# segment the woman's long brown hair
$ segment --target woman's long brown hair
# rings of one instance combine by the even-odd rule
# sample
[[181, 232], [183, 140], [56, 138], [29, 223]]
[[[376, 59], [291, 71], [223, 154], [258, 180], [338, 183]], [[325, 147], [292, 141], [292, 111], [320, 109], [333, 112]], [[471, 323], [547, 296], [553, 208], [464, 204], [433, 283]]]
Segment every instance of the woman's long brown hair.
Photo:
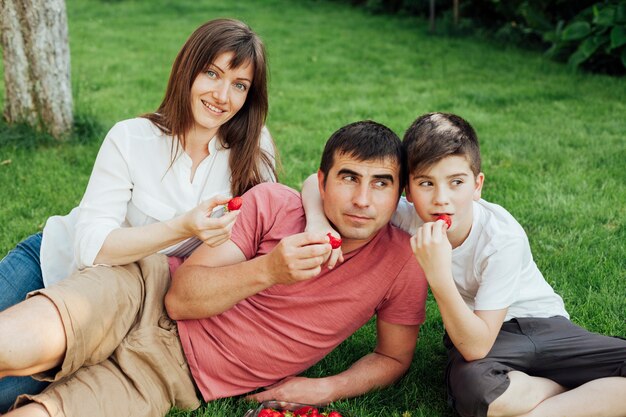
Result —
[[163, 101], [156, 111], [142, 116], [150, 120], [165, 133], [175, 138], [172, 150], [172, 159], [178, 155], [179, 143], [185, 148], [185, 134], [192, 128], [194, 121], [191, 106], [190, 92], [193, 82], [199, 73], [206, 70], [221, 54], [229, 52], [234, 54], [229, 67], [236, 68], [249, 62], [253, 64], [254, 72], [253, 79], [244, 105], [230, 120], [219, 128], [218, 135], [224, 146], [230, 149], [229, 164], [231, 171], [231, 191], [233, 195], [241, 195], [250, 188], [266, 179], [269, 172], [277, 179], [275, 164], [277, 156], [273, 157], [260, 147], [261, 134], [268, 112], [267, 75], [267, 63], [264, 45], [258, 36], [244, 23], [231, 19], [216, 19], [203, 24], [191, 35], [178, 54], [174, 62]]

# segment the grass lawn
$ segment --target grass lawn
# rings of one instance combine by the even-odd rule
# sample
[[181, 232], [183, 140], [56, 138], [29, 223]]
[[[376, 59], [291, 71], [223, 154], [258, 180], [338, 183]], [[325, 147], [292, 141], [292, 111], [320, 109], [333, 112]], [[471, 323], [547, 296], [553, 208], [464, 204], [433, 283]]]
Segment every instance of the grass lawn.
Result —
[[[284, 168], [279, 180], [298, 189], [303, 179], [316, 170], [323, 145], [332, 132], [346, 123], [370, 118], [392, 127], [400, 136], [417, 115], [431, 111], [455, 112], [471, 121], [481, 140], [486, 185], [482, 196], [509, 209], [527, 231], [537, 263], [547, 280], [563, 297], [573, 321], [594, 331], [626, 337], [626, 79], [576, 73], [535, 53], [497, 45], [477, 39], [427, 34], [428, 23], [414, 18], [369, 15], [346, 4], [319, 0], [214, 0], [210, 2], [150, 0], [67, 0], [75, 110], [89, 128], [79, 139], [66, 144], [34, 143], [32, 135], [0, 124], [0, 224], [0, 254], [4, 254], [26, 236], [41, 229], [48, 216], [65, 213], [80, 202], [100, 141], [113, 122], [156, 109], [162, 97], [172, 61], [183, 42], [200, 23], [215, 17], [235, 17], [248, 22], [264, 39], [268, 49], [271, 70], [269, 127], [281, 152]], [[450, 416], [441, 379], [445, 353], [441, 345], [442, 325], [436, 305], [431, 298], [411, 372], [394, 387], [335, 404], [361, 417], [396, 416]], [[374, 347], [374, 327], [370, 323], [307, 373], [311, 377], [340, 372]], [[193, 413], [173, 412], [169, 415], [240, 417], [248, 406], [239, 399], [217, 400]], [[0, 105], [4, 104], [4, 87], [0, 84]]]

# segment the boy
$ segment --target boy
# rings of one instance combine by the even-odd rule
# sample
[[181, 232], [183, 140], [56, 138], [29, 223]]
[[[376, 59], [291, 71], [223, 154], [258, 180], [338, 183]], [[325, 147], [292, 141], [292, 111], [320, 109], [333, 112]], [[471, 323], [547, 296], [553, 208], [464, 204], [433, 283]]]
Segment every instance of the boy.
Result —
[[[534, 263], [527, 238], [522, 228], [504, 208], [480, 199], [485, 175], [481, 172], [479, 146], [475, 132], [468, 122], [453, 114], [431, 113], [419, 117], [406, 132], [403, 143], [407, 157], [408, 184], [406, 190], [407, 199], [401, 201], [393, 222], [413, 234], [411, 242], [416, 257], [423, 269], [440, 310], [446, 331], [444, 342], [448, 351], [446, 378], [450, 404], [463, 416], [625, 416], [626, 386], [626, 340], [604, 336], [586, 331], [570, 322], [562, 300], [547, 283]], [[442, 215], [450, 217], [451, 225], [440, 219]]]

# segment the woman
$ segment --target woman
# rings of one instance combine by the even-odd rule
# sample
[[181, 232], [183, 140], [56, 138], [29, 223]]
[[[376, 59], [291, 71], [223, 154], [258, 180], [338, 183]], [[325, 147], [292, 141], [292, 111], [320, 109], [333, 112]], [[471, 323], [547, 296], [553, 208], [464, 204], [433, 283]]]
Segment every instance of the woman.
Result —
[[[164, 100], [155, 112], [117, 123], [108, 133], [100, 149], [85, 193], [79, 206], [66, 216], [56, 216], [49, 218], [43, 231], [24, 240], [0, 262], [0, 311], [23, 300], [28, 292], [53, 284], [79, 269], [96, 265], [120, 265], [130, 263], [157, 252], [172, 256], [186, 256], [202, 242], [214, 246], [227, 240], [238, 212], [230, 212], [220, 217], [219, 206], [229, 201], [227, 195], [239, 195], [260, 182], [276, 180], [274, 144], [264, 124], [268, 113], [266, 56], [262, 41], [248, 26], [236, 20], [220, 19], [206, 22], [191, 35], [174, 61]], [[6, 378], [0, 381], [0, 412], [6, 411], [18, 394], [40, 392], [46, 384], [27, 378]]]

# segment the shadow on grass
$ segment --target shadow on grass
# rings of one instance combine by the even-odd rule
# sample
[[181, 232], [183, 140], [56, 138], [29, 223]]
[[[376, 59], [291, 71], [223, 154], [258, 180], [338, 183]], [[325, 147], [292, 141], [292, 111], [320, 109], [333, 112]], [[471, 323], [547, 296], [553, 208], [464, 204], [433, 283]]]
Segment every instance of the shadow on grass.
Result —
[[24, 149], [31, 149], [37, 147], [44, 147], [55, 146], [61, 143], [66, 144], [87, 144], [96, 141], [100, 141], [106, 132], [105, 127], [92, 115], [81, 113], [74, 114], [74, 123], [72, 131], [69, 137], [63, 141], [59, 141], [49, 134], [34, 128], [25, 124], [20, 124], [8, 125], [5, 120], [0, 120], [0, 148], [5, 147]]

